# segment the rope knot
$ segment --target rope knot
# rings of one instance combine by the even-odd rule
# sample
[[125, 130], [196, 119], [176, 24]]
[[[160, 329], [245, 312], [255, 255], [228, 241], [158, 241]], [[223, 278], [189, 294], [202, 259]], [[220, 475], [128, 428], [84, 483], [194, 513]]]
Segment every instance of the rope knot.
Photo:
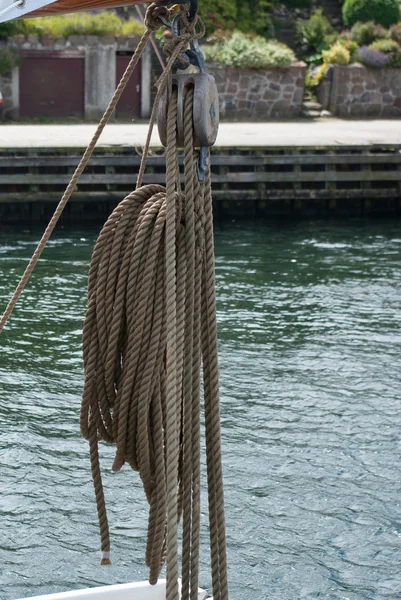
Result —
[[[180, 32], [178, 36], [175, 36], [169, 41], [164, 44], [163, 49], [164, 53], [169, 57], [175, 54], [179, 47], [179, 53], [176, 59], [181, 69], [185, 69], [189, 66], [189, 62], [183, 53], [192, 39], [201, 39], [205, 34], [205, 27], [202, 21], [198, 15], [190, 22], [186, 13], [181, 13], [180, 18]], [[200, 30], [196, 31], [196, 26], [198, 25], [199, 29]]]
[[148, 8], [146, 12], [145, 19], [145, 26], [149, 29], [153, 31], [157, 30], [164, 25], [161, 19], [162, 16], [166, 20], [170, 20], [170, 13], [167, 7], [157, 5], [153, 2]]

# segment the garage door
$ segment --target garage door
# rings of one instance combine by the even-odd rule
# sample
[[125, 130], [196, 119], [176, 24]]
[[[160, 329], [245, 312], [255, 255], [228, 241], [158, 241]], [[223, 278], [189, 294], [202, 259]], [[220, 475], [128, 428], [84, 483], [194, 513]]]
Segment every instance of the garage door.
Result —
[[20, 69], [20, 116], [29, 118], [36, 117], [58, 118], [73, 117], [84, 118], [85, 59], [81, 53], [72, 51], [68, 52], [60, 52], [50, 51], [47, 55], [41, 51], [36, 53], [32, 51], [23, 54]]
[[[141, 68], [139, 63], [132, 76], [116, 108], [116, 117], [135, 118], [140, 117], [141, 109]], [[116, 83], [119, 82], [128, 65], [132, 55], [121, 54], [117, 54], [116, 75], [117, 80]]]

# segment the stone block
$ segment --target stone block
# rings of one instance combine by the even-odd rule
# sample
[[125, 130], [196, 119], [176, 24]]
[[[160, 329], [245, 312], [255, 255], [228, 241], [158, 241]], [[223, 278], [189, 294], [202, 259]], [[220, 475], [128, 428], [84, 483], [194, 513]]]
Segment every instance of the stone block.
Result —
[[259, 93], [261, 89], [262, 85], [262, 78], [252, 78], [249, 85], [249, 90], [250, 92]]
[[371, 101], [372, 94], [368, 92], [364, 92], [360, 99], [360, 102], [363, 104], [370, 103]]
[[279, 99], [279, 95], [280, 96], [278, 92], [270, 90], [268, 90], [264, 92], [263, 96], [263, 100], [271, 101]]
[[289, 109], [291, 105], [287, 102], [283, 100], [278, 100], [280, 101], [275, 102], [271, 110], [271, 117], [276, 118], [281, 118], [289, 116], [290, 111]]
[[355, 85], [352, 87], [351, 94], [355, 96], [360, 95], [362, 95], [364, 92], [364, 87], [361, 85]]
[[281, 84], [293, 84], [293, 77], [291, 71], [287, 71], [283, 76], [281, 80]]
[[248, 101], [255, 102], [256, 102], [261, 99], [261, 95], [260, 94], [252, 93], [248, 93], [246, 97]]
[[303, 100], [304, 89], [298, 89], [295, 91], [294, 98], [294, 103], [300, 105], [301, 107]]
[[227, 93], [237, 94], [238, 86], [237, 82], [233, 81], [229, 81], [227, 86], [226, 89]]
[[254, 108], [256, 116], [259, 118], [263, 117], [267, 117], [270, 113], [270, 104], [267, 103], [262, 101], [260, 101], [255, 104]]
[[271, 83], [277, 83], [281, 81], [282, 75], [282, 71], [278, 69], [273, 69], [271, 70], [265, 70], [261, 71], [262, 76], [268, 81]]
[[242, 90], [248, 90], [250, 82], [250, 78], [246, 76], [241, 76], [239, 80], [239, 89]]

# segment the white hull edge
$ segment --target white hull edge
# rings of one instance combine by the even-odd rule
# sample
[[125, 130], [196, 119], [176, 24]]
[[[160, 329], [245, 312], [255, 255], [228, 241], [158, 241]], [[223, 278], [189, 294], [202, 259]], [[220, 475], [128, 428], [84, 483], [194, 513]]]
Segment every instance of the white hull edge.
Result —
[[[32, 597], [20, 600], [165, 600], [166, 596], [166, 584], [165, 580], [160, 580], [157, 585], [152, 586], [147, 582], [132, 583], [100, 587], [46, 595]], [[206, 600], [207, 594], [205, 591], [199, 589], [198, 600]]]
[[20, 18], [27, 14], [44, 7], [55, 2], [55, 0], [26, 0], [19, 6], [15, 6], [9, 10], [6, 10], [10, 7], [15, 3], [15, 0], [0, 0], [0, 23]]

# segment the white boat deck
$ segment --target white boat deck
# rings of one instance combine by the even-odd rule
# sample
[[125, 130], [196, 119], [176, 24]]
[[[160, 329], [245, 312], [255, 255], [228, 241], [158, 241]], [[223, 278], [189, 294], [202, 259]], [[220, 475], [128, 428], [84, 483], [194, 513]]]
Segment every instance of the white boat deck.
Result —
[[[108, 586], [87, 589], [61, 593], [31, 597], [23, 600], [165, 600], [166, 596], [166, 584], [165, 580], [160, 580], [156, 585], [152, 586], [145, 582], [132, 583]], [[207, 593], [199, 589], [198, 600], [205, 600]]]

